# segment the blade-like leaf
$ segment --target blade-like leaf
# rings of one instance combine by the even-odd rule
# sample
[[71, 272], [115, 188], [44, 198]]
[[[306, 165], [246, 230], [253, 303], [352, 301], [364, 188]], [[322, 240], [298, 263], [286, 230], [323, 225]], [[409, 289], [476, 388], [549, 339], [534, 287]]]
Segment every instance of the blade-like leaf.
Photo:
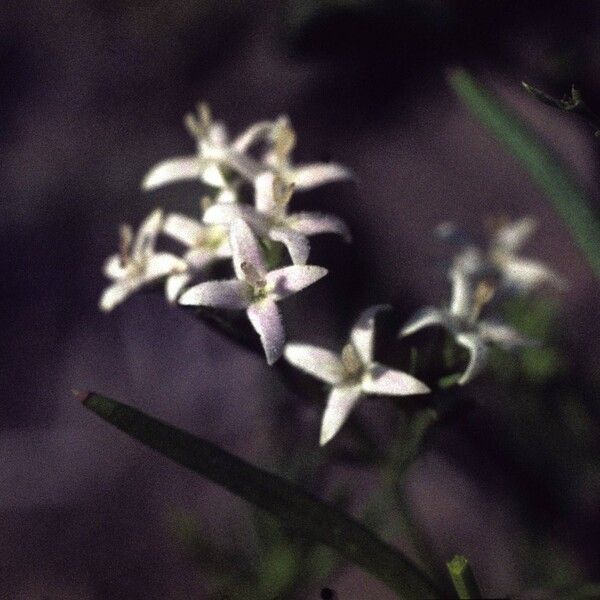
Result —
[[429, 578], [400, 552], [378, 538], [361, 525], [343, 513], [319, 500], [279, 477], [257, 468], [223, 450], [211, 443], [153, 418], [131, 407], [95, 393], [81, 394], [84, 406], [132, 437], [181, 465], [207, 478], [274, 516], [290, 531], [313, 542], [325, 544], [385, 583], [402, 598], [436, 598], [440, 595]]
[[569, 228], [574, 239], [584, 253], [596, 275], [600, 278], [600, 223], [582, 187], [577, 183], [569, 170], [554, 154], [547, 146], [542, 143], [530, 127], [498, 98], [491, 93], [464, 70], [458, 69], [451, 72], [448, 79], [451, 86], [462, 101], [473, 114], [509, 151], [527, 171], [535, 183], [553, 204], [555, 209]]

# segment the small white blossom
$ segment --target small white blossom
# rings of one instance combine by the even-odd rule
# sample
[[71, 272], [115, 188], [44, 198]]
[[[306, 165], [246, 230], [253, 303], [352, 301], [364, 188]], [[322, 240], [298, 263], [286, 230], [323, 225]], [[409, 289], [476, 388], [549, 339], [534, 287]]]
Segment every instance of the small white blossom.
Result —
[[436, 231], [444, 239], [463, 247], [463, 252], [472, 255], [478, 255], [482, 269], [495, 272], [498, 289], [513, 291], [519, 293], [528, 293], [545, 285], [549, 285], [561, 290], [567, 286], [564, 278], [542, 262], [522, 257], [519, 253], [534, 232], [537, 226], [536, 221], [530, 217], [524, 217], [514, 221], [503, 223], [496, 227], [491, 237], [487, 250], [483, 252], [462, 232], [451, 223], [444, 223], [438, 226]]
[[489, 253], [492, 262], [500, 271], [503, 284], [518, 291], [528, 292], [547, 284], [559, 289], [563, 289], [567, 286], [565, 280], [557, 273], [542, 262], [525, 258], [519, 255], [519, 252], [534, 232], [537, 226], [536, 220], [526, 217], [501, 225], [492, 238]]
[[273, 121], [257, 122], [230, 143], [226, 128], [223, 123], [213, 121], [208, 105], [202, 102], [198, 107], [198, 116], [190, 114], [186, 116], [185, 123], [190, 133], [197, 141], [197, 152], [193, 155], [168, 159], [153, 167], [143, 179], [142, 189], [151, 190], [172, 183], [185, 180], [199, 180], [208, 185], [218, 188], [229, 197], [229, 200], [220, 199], [220, 201], [230, 201], [231, 195], [236, 192], [230, 185], [226, 176], [227, 171], [232, 170], [250, 182], [263, 170], [258, 162], [246, 153], [255, 144], [268, 137], [273, 127]]
[[178, 301], [183, 305], [218, 307], [237, 310], [245, 310], [252, 325], [259, 335], [264, 349], [268, 364], [272, 365], [282, 354], [285, 338], [283, 323], [276, 302], [305, 288], [323, 277], [327, 274], [327, 269], [317, 266], [289, 266], [268, 272], [257, 240], [247, 224], [239, 219], [231, 223], [230, 240], [236, 279], [201, 283], [185, 291]]
[[469, 353], [469, 362], [458, 382], [461, 386], [470, 381], [486, 366], [490, 344], [495, 344], [506, 350], [513, 350], [520, 347], [535, 345], [535, 341], [521, 334], [513, 328], [503, 323], [492, 320], [478, 320], [483, 306], [489, 302], [494, 292], [493, 287], [487, 280], [480, 280], [476, 277], [479, 267], [476, 255], [467, 256], [459, 255], [450, 273], [452, 284], [451, 302], [448, 308], [427, 307], [417, 312], [399, 332], [399, 336], [406, 336], [427, 327], [440, 326], [448, 330], [454, 338], [457, 344], [465, 348]]
[[165, 218], [162, 231], [166, 235], [176, 240], [188, 248], [183, 257], [189, 268], [183, 273], [179, 273], [169, 276], [166, 285], [167, 297], [170, 302], [175, 302], [182, 291], [194, 276], [194, 271], [201, 271], [205, 269], [212, 263], [218, 260], [231, 257], [231, 250], [229, 242], [228, 230], [224, 227], [218, 226], [208, 226], [182, 214], [172, 213]]
[[104, 274], [115, 282], [102, 293], [99, 305], [103, 311], [109, 311], [122, 302], [130, 295], [142, 287], [172, 275], [185, 272], [188, 268], [185, 260], [171, 254], [163, 252], [155, 252], [155, 245], [156, 239], [162, 228], [163, 222], [163, 216], [162, 211], [156, 210], [147, 217], [140, 227], [134, 239], [130, 226], [122, 226], [121, 231], [121, 247], [119, 253], [108, 258], [104, 266]]
[[335, 163], [314, 163], [293, 165], [291, 161], [291, 155], [296, 143], [296, 136], [287, 117], [282, 116], [275, 123], [271, 131], [271, 147], [263, 157], [263, 164], [269, 167], [287, 183], [295, 186], [297, 190], [308, 190], [332, 182], [353, 179], [353, 173], [341, 164]]
[[255, 209], [248, 205], [236, 204], [216, 204], [208, 208], [203, 217], [204, 222], [208, 224], [227, 224], [238, 218], [245, 220], [258, 235], [285, 244], [293, 263], [299, 265], [305, 264], [308, 258], [310, 246], [308, 236], [324, 233], [335, 233], [341, 235], [348, 243], [351, 239], [350, 233], [345, 223], [337, 217], [315, 212], [303, 212], [288, 214], [287, 209], [295, 187], [286, 183], [279, 177], [268, 171], [258, 176], [255, 181]]
[[399, 396], [430, 393], [430, 389], [422, 382], [406, 373], [385, 367], [373, 360], [373, 348], [375, 329], [375, 316], [384, 306], [374, 306], [363, 312], [351, 332], [349, 343], [343, 348], [340, 356], [326, 349], [305, 344], [288, 343], [285, 347], [284, 356], [290, 364], [329, 384], [331, 388], [322, 420], [320, 438], [320, 444], [324, 445], [336, 435], [361, 397], [368, 394]]

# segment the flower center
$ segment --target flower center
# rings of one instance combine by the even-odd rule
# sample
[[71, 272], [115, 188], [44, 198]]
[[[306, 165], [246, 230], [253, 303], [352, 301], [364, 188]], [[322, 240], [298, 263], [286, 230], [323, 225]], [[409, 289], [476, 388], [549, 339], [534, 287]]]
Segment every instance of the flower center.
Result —
[[356, 350], [353, 345], [349, 343], [342, 348], [341, 358], [342, 364], [349, 379], [358, 379], [364, 370], [364, 366]]
[[252, 298], [257, 299], [264, 298], [267, 294], [266, 286], [267, 284], [266, 280], [264, 279], [253, 265], [246, 261], [243, 261], [240, 266], [246, 281], [250, 284], [253, 289]]
[[471, 321], [472, 323], [476, 322], [480, 315], [482, 310], [492, 299], [496, 290], [494, 283], [490, 279], [485, 279], [478, 284], [475, 290], [473, 306], [471, 317]]

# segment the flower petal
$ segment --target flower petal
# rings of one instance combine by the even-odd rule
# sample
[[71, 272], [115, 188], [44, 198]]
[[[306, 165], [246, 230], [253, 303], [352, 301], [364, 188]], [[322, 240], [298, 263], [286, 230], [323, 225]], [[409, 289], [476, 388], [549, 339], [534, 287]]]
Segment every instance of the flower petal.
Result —
[[143, 190], [148, 191], [168, 184], [186, 180], [198, 179], [201, 174], [201, 165], [200, 161], [196, 155], [192, 156], [172, 158], [159, 163], [148, 172], [143, 179], [141, 186]]
[[116, 280], [123, 278], [127, 272], [127, 267], [123, 266], [121, 256], [116, 254], [107, 258], [103, 266], [103, 272], [105, 276], [111, 279]]
[[195, 285], [183, 293], [179, 299], [179, 304], [189, 306], [205, 306], [239, 310], [247, 308], [250, 304], [250, 297], [247, 283], [234, 279], [236, 280], [213, 281], [205, 282]]
[[534, 232], [537, 227], [537, 223], [535, 219], [531, 217], [524, 217], [507, 224], [499, 228], [496, 232], [493, 238], [493, 245], [498, 249], [508, 253], [514, 253], [521, 249]]
[[537, 261], [518, 258], [511, 258], [502, 264], [501, 269], [504, 280], [504, 284], [521, 292], [529, 292], [545, 284], [548, 284], [560, 290], [564, 290], [567, 286], [565, 279], [553, 270], [542, 263]]
[[269, 171], [266, 171], [257, 176], [254, 182], [255, 196], [255, 206], [257, 211], [261, 213], [270, 214], [276, 210], [277, 206], [275, 196], [275, 174]]
[[289, 216], [285, 223], [291, 228], [308, 236], [325, 233], [335, 233], [341, 235], [347, 243], [351, 243], [351, 234], [345, 222], [336, 216], [324, 214], [316, 212], [299, 212]]
[[256, 143], [267, 139], [270, 135], [274, 125], [273, 121], [261, 121], [252, 125], [235, 139], [232, 144], [233, 149], [241, 153], [245, 152]]
[[308, 190], [331, 182], [350, 179], [353, 179], [353, 173], [345, 167], [336, 163], [313, 163], [294, 167], [287, 178], [291, 180], [290, 182], [295, 184], [297, 190]]
[[459, 317], [468, 318], [472, 316], [475, 306], [476, 285], [487, 276], [495, 275], [494, 269], [483, 257], [480, 250], [474, 246], [469, 246], [455, 256], [449, 274], [452, 285], [450, 308], [450, 314]]
[[284, 356], [288, 362], [297, 368], [317, 378], [330, 384], [336, 384], [342, 381], [344, 377], [344, 369], [340, 358], [334, 353], [329, 350], [311, 345], [295, 343], [289, 343], [285, 345]]
[[125, 278], [116, 282], [104, 290], [99, 302], [99, 306], [102, 311], [107, 312], [112, 310], [126, 299], [130, 295], [140, 288], [142, 284], [139, 279], [129, 279]]
[[508, 351], [523, 347], [540, 345], [538, 341], [523, 334], [512, 327], [503, 323], [491, 320], [479, 321], [478, 328], [479, 334], [484, 341], [493, 343]]
[[388, 368], [379, 364], [373, 366], [363, 378], [362, 387], [363, 392], [373, 394], [399, 396], [422, 394], [430, 393], [431, 391], [427, 385], [414, 377], [406, 373]]
[[162, 229], [163, 219], [163, 210], [156, 209], [142, 222], [136, 234], [132, 250], [132, 259], [140, 261], [153, 255], [156, 240]]
[[218, 258], [216, 252], [207, 248], [194, 248], [185, 253], [185, 260], [193, 269], [201, 270], [205, 268], [212, 262]]
[[314, 283], [326, 275], [328, 271], [324, 268], [319, 266], [305, 265], [293, 265], [272, 271], [266, 274], [265, 278], [271, 291], [270, 295], [276, 300], [280, 300], [305, 288]]
[[458, 382], [461, 385], [466, 384], [478, 375], [486, 365], [489, 353], [489, 348], [480, 335], [468, 333], [460, 333], [456, 335], [456, 342], [468, 350], [470, 354], [469, 362], [467, 367]]
[[451, 320], [447, 311], [433, 307], [428, 307], [420, 310], [411, 317], [401, 329], [399, 333], [399, 337], [404, 337], [424, 328], [435, 326], [440, 326], [449, 328]]
[[459, 269], [455, 268], [450, 271], [450, 277], [452, 285], [451, 298], [449, 310], [452, 315], [459, 317], [468, 317], [473, 312], [475, 293], [473, 279], [466, 273]]
[[310, 248], [310, 244], [308, 238], [303, 234], [286, 227], [277, 227], [269, 230], [268, 234], [271, 239], [283, 243], [286, 247], [294, 265], [305, 265], [308, 259]]
[[350, 339], [363, 364], [368, 365], [372, 362], [374, 335], [375, 331], [375, 318], [378, 312], [382, 310], [389, 309], [390, 305], [374, 305], [362, 311], [353, 328], [350, 335]]
[[268, 365], [271, 365], [279, 359], [282, 354], [285, 342], [285, 333], [281, 316], [275, 302], [270, 298], [266, 298], [258, 302], [255, 302], [248, 307], [247, 312], [248, 317], [252, 325], [259, 335], [264, 349]]
[[219, 164], [202, 161], [200, 163], [200, 172], [199, 174], [201, 181], [207, 185], [218, 188], [225, 188], [227, 185], [227, 181], [219, 165]]
[[185, 245], [192, 247], [201, 241], [206, 228], [202, 223], [185, 215], [177, 213], [171, 213], [166, 216], [163, 225], [163, 233], [175, 239]]
[[167, 279], [165, 288], [167, 299], [170, 303], [175, 303], [182, 292], [192, 278], [191, 273], [181, 273], [183, 274], [170, 275]]
[[260, 174], [264, 169], [260, 163], [249, 156], [229, 148], [224, 154], [221, 162], [237, 172], [242, 177], [252, 183]]
[[185, 260], [172, 254], [164, 253], [156, 253], [149, 258], [142, 278], [144, 283], [151, 282], [166, 276], [178, 273], [187, 272], [188, 266]]
[[218, 204], [235, 204], [238, 200], [238, 195], [236, 189], [231, 187], [227, 187], [219, 191], [215, 197], [214, 202]]
[[203, 218], [203, 223], [211, 225], [230, 225], [236, 219], [241, 219], [247, 222], [251, 227], [256, 228], [261, 225], [263, 221], [252, 207], [248, 205], [231, 203], [218, 203], [209, 207], [205, 212]]
[[320, 437], [320, 445], [323, 446], [333, 438], [341, 428], [360, 398], [362, 394], [360, 385], [348, 385], [346, 386], [334, 386], [330, 392], [325, 410], [322, 419]]
[[266, 275], [266, 268], [262, 251], [258, 241], [247, 223], [243, 220], [238, 218], [233, 221], [230, 230], [230, 241], [233, 257], [233, 262], [236, 275], [239, 279], [244, 279], [245, 275], [241, 265], [244, 263], [250, 264], [257, 272], [261, 276]]

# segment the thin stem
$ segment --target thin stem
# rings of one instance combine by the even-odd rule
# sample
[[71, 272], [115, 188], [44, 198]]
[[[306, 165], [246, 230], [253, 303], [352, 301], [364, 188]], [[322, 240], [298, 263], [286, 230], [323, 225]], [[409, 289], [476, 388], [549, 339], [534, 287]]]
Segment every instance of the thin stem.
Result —
[[459, 600], [474, 600], [482, 598], [481, 592], [476, 581], [469, 562], [466, 557], [457, 554], [451, 561], [447, 563], [447, 567]]
[[421, 452], [426, 435], [431, 425], [435, 423], [438, 417], [437, 412], [432, 409], [426, 409], [414, 415], [402, 429], [390, 450], [390, 458], [388, 464], [383, 467], [382, 472], [384, 487], [383, 493], [387, 503], [396, 509], [392, 512], [396, 517], [396, 524], [400, 532], [407, 536], [417, 555], [419, 561], [431, 575], [436, 571], [431, 557], [433, 553], [425, 537], [417, 526], [411, 509], [404, 492], [404, 483], [407, 471], [410, 466]]

